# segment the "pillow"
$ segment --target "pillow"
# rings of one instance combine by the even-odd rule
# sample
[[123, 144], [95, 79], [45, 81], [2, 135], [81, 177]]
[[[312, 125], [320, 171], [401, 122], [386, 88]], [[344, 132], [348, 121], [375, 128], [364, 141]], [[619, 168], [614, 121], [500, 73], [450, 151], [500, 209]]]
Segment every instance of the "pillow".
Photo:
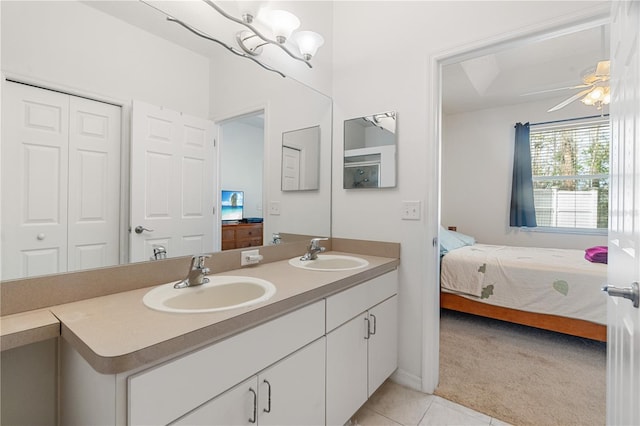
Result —
[[440, 255], [442, 256], [450, 251], [461, 247], [468, 246], [475, 244], [475, 240], [473, 237], [457, 232], [448, 230], [441, 226], [440, 231]]

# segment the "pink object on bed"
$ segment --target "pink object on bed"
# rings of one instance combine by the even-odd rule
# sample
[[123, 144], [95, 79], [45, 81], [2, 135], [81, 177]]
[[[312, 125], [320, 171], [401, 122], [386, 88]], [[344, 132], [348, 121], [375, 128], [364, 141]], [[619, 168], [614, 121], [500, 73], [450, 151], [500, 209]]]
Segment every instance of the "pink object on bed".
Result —
[[608, 246], [595, 246], [585, 250], [585, 259], [591, 262], [596, 263], [602, 263], [607, 264], [608, 258]]

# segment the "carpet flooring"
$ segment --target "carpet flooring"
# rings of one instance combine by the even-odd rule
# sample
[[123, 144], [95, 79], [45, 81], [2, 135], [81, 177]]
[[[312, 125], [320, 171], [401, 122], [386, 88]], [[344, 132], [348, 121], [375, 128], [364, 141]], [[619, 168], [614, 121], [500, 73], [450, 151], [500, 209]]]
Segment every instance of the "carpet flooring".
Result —
[[515, 425], [605, 425], [606, 369], [606, 344], [590, 340], [446, 310], [442, 310], [440, 336], [440, 382], [435, 394], [493, 417]]

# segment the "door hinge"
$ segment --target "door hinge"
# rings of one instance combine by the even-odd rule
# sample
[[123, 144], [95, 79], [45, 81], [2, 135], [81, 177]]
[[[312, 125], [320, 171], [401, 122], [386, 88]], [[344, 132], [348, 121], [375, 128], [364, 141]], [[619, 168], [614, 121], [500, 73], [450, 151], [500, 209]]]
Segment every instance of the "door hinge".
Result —
[[214, 137], [213, 142], [213, 146], [216, 147], [216, 140]]

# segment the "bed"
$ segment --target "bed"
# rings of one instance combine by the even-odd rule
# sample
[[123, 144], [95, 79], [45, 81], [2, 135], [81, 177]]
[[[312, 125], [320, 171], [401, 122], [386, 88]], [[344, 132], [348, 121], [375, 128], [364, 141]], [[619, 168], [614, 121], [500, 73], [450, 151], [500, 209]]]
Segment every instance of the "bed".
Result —
[[446, 243], [447, 238], [468, 238], [463, 243], [445, 248], [441, 245], [441, 308], [454, 310], [540, 328], [606, 342], [606, 296], [600, 290], [606, 280], [606, 265], [585, 260], [583, 250], [548, 248], [515, 247], [499, 245], [476, 244], [471, 237], [445, 230], [447, 234], [441, 233], [441, 243]]

